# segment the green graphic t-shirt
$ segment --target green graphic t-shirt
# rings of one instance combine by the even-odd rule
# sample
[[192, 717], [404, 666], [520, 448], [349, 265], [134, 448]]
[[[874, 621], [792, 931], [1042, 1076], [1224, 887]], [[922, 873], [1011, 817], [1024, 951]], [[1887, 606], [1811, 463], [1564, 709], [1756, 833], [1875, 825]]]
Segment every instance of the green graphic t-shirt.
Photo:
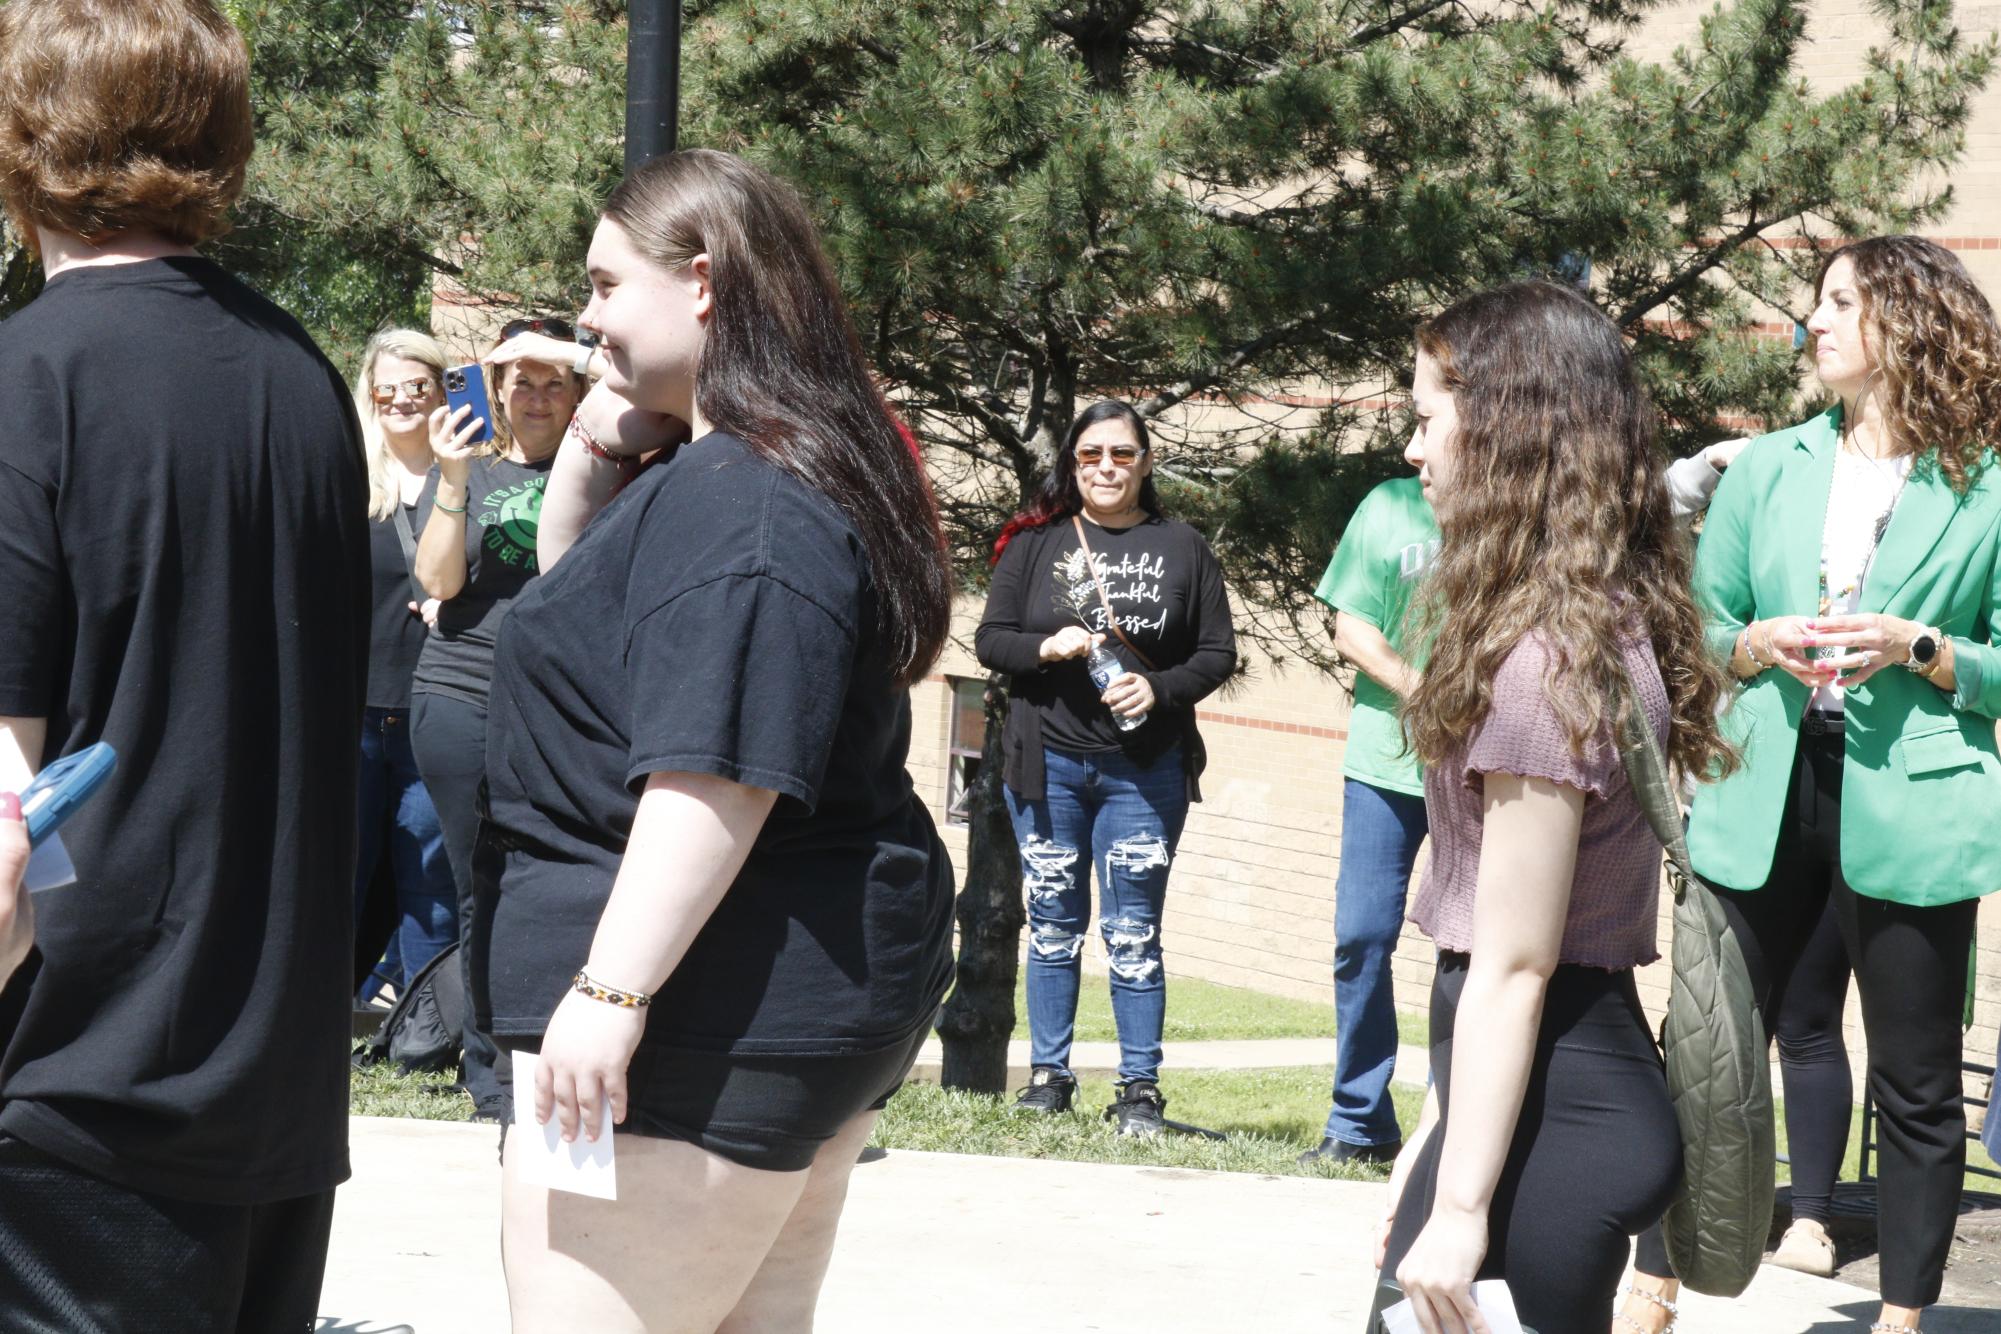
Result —
[[[495, 455], [473, 458], [469, 471], [465, 539], [468, 578], [460, 594], [440, 605], [436, 628], [427, 638], [413, 678], [413, 693], [445, 694], [484, 707], [492, 674], [497, 636], [516, 595], [539, 574], [536, 543], [540, 507], [552, 459], [524, 465]], [[429, 508], [438, 475], [434, 472], [418, 505]]]
[[[1404, 621], [1419, 578], [1435, 559], [1439, 548], [1439, 526], [1417, 476], [1383, 482], [1366, 496], [1352, 517], [1315, 594], [1319, 601], [1377, 627], [1397, 652], [1403, 654]], [[1423, 795], [1421, 771], [1416, 759], [1406, 752], [1397, 718], [1398, 696], [1358, 670], [1344, 766], [1345, 777], [1404, 794]]]

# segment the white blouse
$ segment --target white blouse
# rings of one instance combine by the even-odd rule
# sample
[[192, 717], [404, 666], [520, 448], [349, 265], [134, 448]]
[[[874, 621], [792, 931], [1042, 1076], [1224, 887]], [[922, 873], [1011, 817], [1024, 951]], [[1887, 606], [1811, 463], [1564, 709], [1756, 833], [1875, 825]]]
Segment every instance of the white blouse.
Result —
[[[1828, 600], [1827, 616], [1851, 614], [1859, 607], [1864, 581], [1913, 461], [1910, 456], [1878, 460], [1844, 448], [1837, 453], [1826, 513], [1821, 553], [1822, 593]], [[1837, 683], [1817, 687], [1809, 702], [1809, 709], [1837, 713], [1844, 711], [1844, 692]], [[1845, 647], [1817, 650], [1818, 656], [1838, 656], [1853, 651]]]

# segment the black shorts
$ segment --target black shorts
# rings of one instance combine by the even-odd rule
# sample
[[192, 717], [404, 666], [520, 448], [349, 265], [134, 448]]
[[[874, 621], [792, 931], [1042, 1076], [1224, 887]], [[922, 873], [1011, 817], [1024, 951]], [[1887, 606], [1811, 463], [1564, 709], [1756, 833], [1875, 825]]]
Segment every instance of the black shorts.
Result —
[[228, 1205], [193, 1202], [142, 1192], [94, 1177], [13, 1137], [0, 1134], [0, 1329], [9, 1334], [252, 1334], [311, 1329], [315, 1321], [332, 1222], [334, 1191], [262, 1205]]
[[[860, 1112], [882, 1109], [903, 1083], [932, 1027], [927, 1021], [907, 1037], [873, 1052], [824, 1055], [755, 1056], [641, 1046], [627, 1071], [627, 1117], [616, 1133], [685, 1141], [742, 1166], [773, 1171], [799, 1171], [810, 1167], [819, 1149]], [[502, 1039], [503, 1047], [538, 1049], [539, 1039]], [[512, 1084], [502, 1125], [513, 1122]]]

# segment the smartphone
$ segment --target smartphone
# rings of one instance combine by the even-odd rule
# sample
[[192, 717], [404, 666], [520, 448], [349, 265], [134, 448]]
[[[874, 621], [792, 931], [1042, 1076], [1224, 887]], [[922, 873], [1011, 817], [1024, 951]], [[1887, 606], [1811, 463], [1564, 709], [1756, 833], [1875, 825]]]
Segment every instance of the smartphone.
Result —
[[38, 846], [92, 796], [115, 769], [116, 753], [109, 744], [100, 742], [45, 768], [20, 796], [23, 817], [27, 825], [31, 846]]
[[477, 420], [479, 424], [467, 443], [477, 444], [492, 440], [491, 422], [492, 410], [482, 365], [475, 363], [447, 369], [444, 374], [448, 420], [464, 405], [472, 409], [466, 421]]

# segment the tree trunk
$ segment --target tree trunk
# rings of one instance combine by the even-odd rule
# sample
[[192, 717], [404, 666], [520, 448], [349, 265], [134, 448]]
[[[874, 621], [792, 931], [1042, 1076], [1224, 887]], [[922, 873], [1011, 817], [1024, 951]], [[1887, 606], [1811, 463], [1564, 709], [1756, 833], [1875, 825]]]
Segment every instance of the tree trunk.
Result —
[[1014, 994], [1021, 935], [1025, 922], [1019, 856], [1002, 792], [1002, 734], [1009, 704], [1001, 674], [990, 675], [985, 694], [985, 732], [979, 771], [968, 802], [969, 848], [964, 880], [955, 907], [960, 936], [956, 983], [937, 1025], [943, 1043], [942, 1086], [999, 1096], [1007, 1090], [1007, 1044], [1014, 1027]]

